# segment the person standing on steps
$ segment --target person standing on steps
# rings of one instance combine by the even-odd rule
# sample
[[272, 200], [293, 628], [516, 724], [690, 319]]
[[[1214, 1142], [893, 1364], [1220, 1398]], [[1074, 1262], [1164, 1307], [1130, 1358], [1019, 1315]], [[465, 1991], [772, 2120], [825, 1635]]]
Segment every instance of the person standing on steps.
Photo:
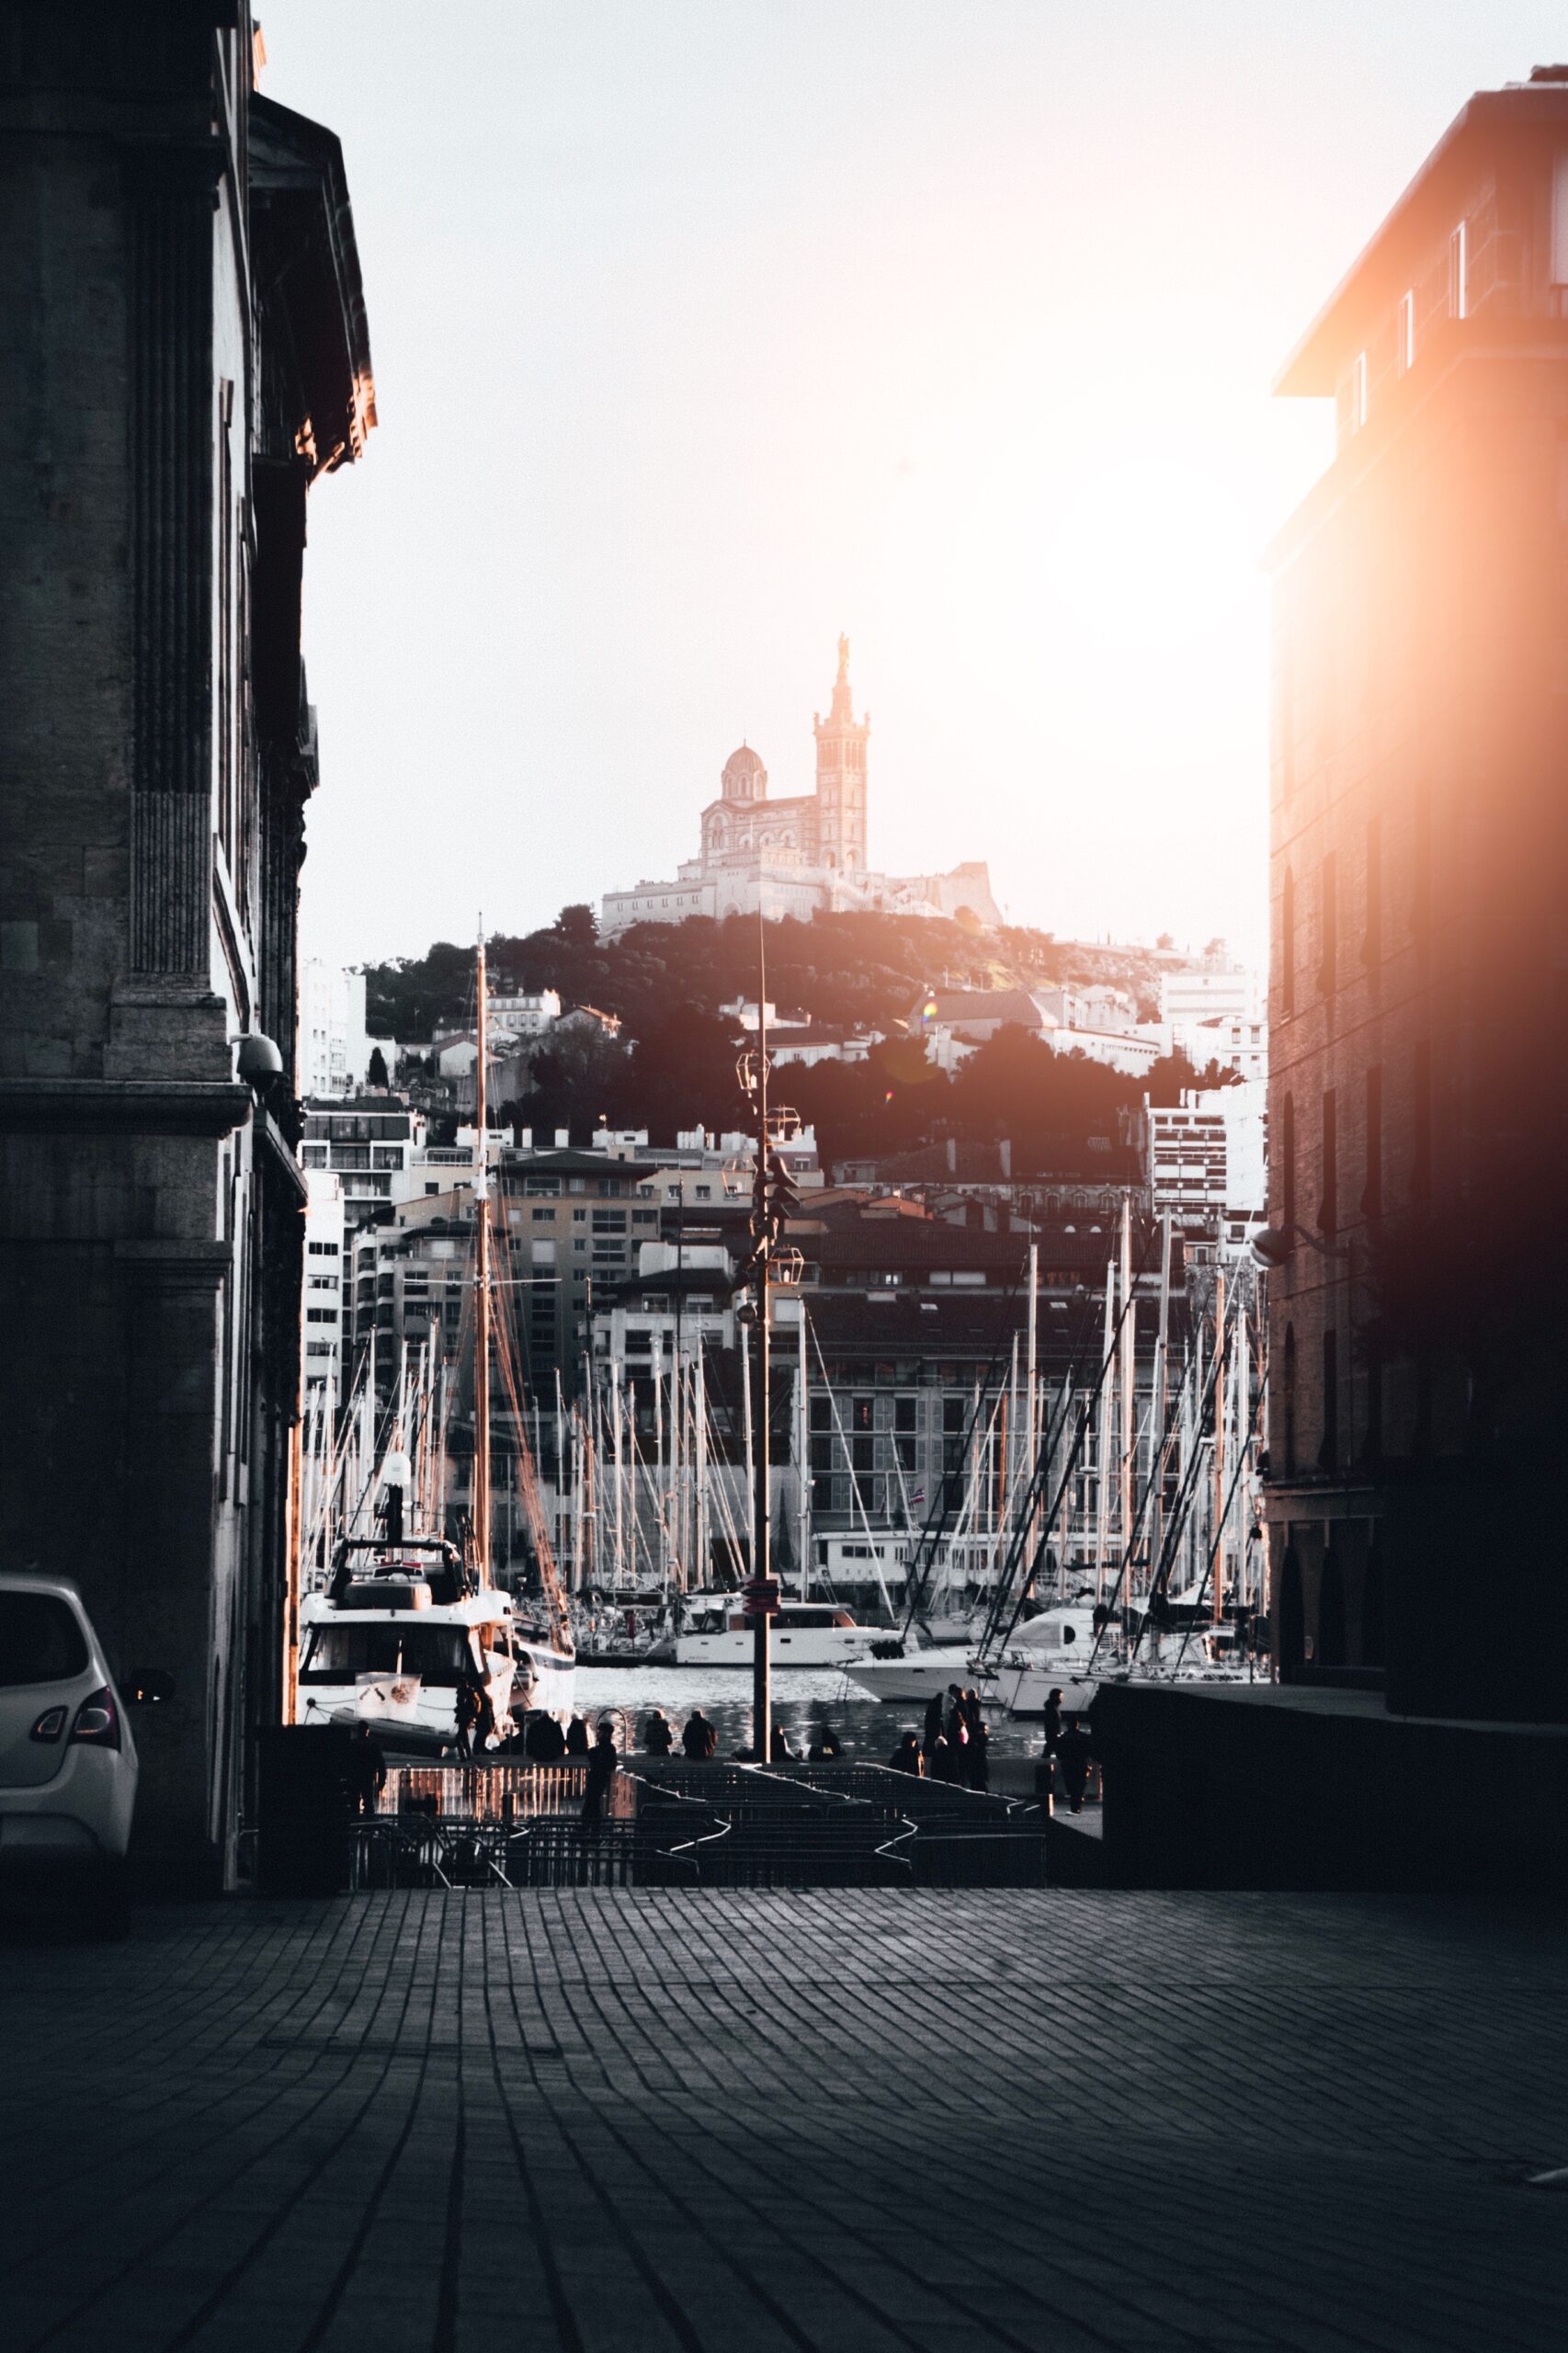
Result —
[[1070, 1810], [1074, 1814], [1081, 1813], [1093, 1757], [1091, 1736], [1078, 1715], [1069, 1717], [1059, 1741], [1057, 1754]]
[[597, 1825], [603, 1818], [610, 1788], [619, 1762], [612, 1723], [607, 1719], [601, 1721], [597, 1741], [588, 1756], [582, 1819], [584, 1825]]
[[[905, 1730], [889, 1763], [891, 1769], [921, 1778], [925, 1771], [925, 1762], [919, 1736], [912, 1730]], [[939, 1699], [936, 1704], [940, 1707]]]
[[699, 1707], [693, 1710], [682, 1732], [682, 1748], [687, 1758], [693, 1761], [708, 1761], [714, 1756], [718, 1744], [718, 1735], [716, 1728]]

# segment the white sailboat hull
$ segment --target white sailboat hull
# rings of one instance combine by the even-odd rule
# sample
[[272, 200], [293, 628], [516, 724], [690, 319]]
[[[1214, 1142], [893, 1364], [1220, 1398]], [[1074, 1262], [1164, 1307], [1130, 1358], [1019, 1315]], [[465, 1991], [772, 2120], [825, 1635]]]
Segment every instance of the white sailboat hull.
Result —
[[974, 1680], [970, 1645], [952, 1645], [909, 1651], [904, 1656], [893, 1659], [866, 1658], [853, 1666], [850, 1677], [856, 1686], [879, 1700], [895, 1703], [928, 1700], [934, 1692], [944, 1692], [954, 1681], [966, 1688]]

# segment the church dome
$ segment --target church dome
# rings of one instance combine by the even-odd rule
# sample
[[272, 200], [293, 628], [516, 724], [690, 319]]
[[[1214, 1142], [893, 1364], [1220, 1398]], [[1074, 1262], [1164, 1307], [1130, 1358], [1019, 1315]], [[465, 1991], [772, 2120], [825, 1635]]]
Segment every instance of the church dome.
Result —
[[743, 745], [726, 760], [722, 779], [724, 797], [730, 799], [752, 799], [766, 797], [767, 771], [757, 753], [748, 745]]

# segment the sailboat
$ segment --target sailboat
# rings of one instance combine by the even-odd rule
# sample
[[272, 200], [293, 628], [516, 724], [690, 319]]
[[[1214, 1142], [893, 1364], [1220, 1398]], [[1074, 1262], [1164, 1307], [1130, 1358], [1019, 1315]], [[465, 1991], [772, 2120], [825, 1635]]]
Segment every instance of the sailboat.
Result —
[[[331, 1583], [302, 1599], [299, 1678], [301, 1721], [366, 1724], [392, 1746], [437, 1753], [459, 1745], [466, 1717], [475, 1713], [480, 1740], [499, 1746], [517, 1733], [530, 1711], [562, 1716], [571, 1711], [575, 1660], [571, 1621], [539, 1494], [507, 1305], [497, 1309], [494, 1217], [487, 1152], [487, 982], [483, 938], [476, 959], [478, 1058], [474, 1158], [473, 1437], [472, 1510], [460, 1546], [445, 1535], [430, 1484], [444, 1492], [449, 1382], [441, 1380], [439, 1426], [431, 1429], [436, 1392], [423, 1357], [413, 1411], [400, 1378], [391, 1442], [374, 1481], [381, 1501], [365, 1528], [362, 1484], [331, 1550]], [[540, 1586], [534, 1607], [495, 1583], [492, 1561], [492, 1366], [501, 1372]], [[424, 1482], [403, 1440], [410, 1422], [418, 1435]], [[373, 1418], [368, 1374], [363, 1396], [367, 1418]]]

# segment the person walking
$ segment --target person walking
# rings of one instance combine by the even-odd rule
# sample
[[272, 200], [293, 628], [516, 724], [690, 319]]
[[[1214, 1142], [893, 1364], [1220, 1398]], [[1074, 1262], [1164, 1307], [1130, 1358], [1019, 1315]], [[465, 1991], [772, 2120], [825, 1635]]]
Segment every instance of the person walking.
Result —
[[944, 1703], [942, 1694], [938, 1691], [934, 1693], [926, 1709], [921, 1745], [928, 1761], [937, 1738], [942, 1734], [944, 1721]]
[[674, 1728], [661, 1708], [654, 1707], [645, 1719], [642, 1738], [642, 1748], [649, 1756], [666, 1757], [672, 1753], [675, 1738]]
[[922, 1752], [920, 1737], [912, 1730], [905, 1730], [889, 1762], [890, 1769], [922, 1778], [926, 1769], [926, 1761]]
[[1054, 1686], [1048, 1694], [1044, 1713], [1042, 1748], [1036, 1774], [1037, 1799], [1046, 1813], [1051, 1811], [1056, 1783], [1057, 1756], [1062, 1731], [1062, 1688]]
[[619, 1762], [612, 1724], [608, 1718], [601, 1721], [597, 1741], [588, 1756], [582, 1820], [585, 1825], [597, 1825], [603, 1816], [610, 1787]]
[[350, 1741], [344, 1776], [350, 1813], [370, 1817], [376, 1813], [379, 1797], [385, 1785], [388, 1772], [384, 1753], [367, 1722], [357, 1724]]
[[1093, 1747], [1089, 1733], [1081, 1718], [1074, 1715], [1070, 1717], [1060, 1737], [1057, 1753], [1070, 1810], [1074, 1814], [1082, 1812], [1090, 1768], [1093, 1760]]
[[718, 1736], [716, 1728], [699, 1707], [693, 1709], [682, 1732], [682, 1748], [687, 1758], [693, 1761], [710, 1761], [717, 1751]]
[[961, 1769], [958, 1761], [958, 1753], [944, 1733], [938, 1733], [926, 1766], [929, 1777], [936, 1780], [951, 1785], [960, 1780]]
[[969, 1739], [964, 1752], [965, 1776], [969, 1788], [979, 1792], [985, 1792], [989, 1787], [989, 1731], [977, 1713], [969, 1729]]
[[465, 1758], [472, 1757], [475, 1728], [481, 1717], [481, 1693], [472, 1676], [464, 1674], [458, 1685], [454, 1701], [458, 1753]]

